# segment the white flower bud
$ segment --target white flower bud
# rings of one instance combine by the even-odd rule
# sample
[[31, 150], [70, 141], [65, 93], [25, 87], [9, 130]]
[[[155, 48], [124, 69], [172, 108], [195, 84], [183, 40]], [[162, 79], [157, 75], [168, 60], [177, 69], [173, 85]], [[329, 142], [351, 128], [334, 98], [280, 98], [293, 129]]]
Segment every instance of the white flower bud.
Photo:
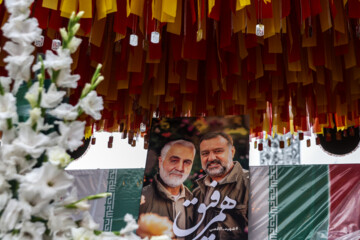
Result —
[[64, 41], [67, 41], [68, 39], [68, 34], [65, 28], [60, 28], [60, 30], [59, 30], [62, 37]]
[[79, 11], [76, 17], [76, 18], [80, 19], [84, 14], [85, 12], [84, 11], [80, 11], [80, 13]]
[[73, 11], [70, 17], [70, 20], [74, 20], [75, 16], [75, 12]]
[[104, 78], [102, 75], [98, 77], [95, 82], [95, 86], [97, 86], [100, 82], [104, 80]]
[[30, 117], [31, 123], [36, 123], [41, 116], [41, 109], [39, 108], [34, 108], [30, 110]]
[[76, 34], [80, 27], [80, 25], [81, 24], [77, 23], [73, 26], [72, 30], [74, 34]]

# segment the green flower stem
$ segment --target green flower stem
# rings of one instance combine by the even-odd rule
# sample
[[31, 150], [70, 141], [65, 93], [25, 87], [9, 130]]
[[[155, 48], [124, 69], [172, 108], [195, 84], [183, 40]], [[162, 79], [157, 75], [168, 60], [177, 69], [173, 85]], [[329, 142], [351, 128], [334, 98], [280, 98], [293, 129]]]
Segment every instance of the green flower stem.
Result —
[[56, 83], [56, 81], [60, 73], [60, 70], [56, 70], [58, 71], [53, 71], [53, 72], [51, 80], [52, 83]]
[[9, 118], [7, 120], [8, 131], [9, 130], [13, 127], [12, 120], [13, 119]]
[[76, 204], [81, 202], [85, 200], [93, 200], [105, 197], [111, 196], [111, 193], [103, 192], [105, 193], [100, 193], [95, 195], [91, 195], [83, 198], [79, 200], [64, 206], [66, 208], [71, 208], [69, 209], [77, 208], [76, 205]]
[[3, 96], [5, 93], [4, 89], [1, 83], [0, 84], [0, 94]]

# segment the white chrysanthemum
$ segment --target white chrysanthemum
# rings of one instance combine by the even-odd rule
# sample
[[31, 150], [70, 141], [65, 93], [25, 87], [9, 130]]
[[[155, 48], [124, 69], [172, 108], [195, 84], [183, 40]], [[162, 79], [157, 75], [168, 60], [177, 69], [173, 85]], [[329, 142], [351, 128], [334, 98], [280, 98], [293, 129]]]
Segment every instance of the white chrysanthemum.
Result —
[[26, 125], [25, 124], [20, 126], [19, 132], [19, 136], [13, 141], [13, 145], [17, 147], [27, 153], [31, 155], [32, 157], [37, 158], [43, 153], [46, 147], [50, 142], [51, 144], [51, 138], [48, 136], [42, 133], [38, 133], [34, 131], [31, 127], [32, 126]]
[[[77, 74], [71, 75], [71, 69], [69, 68], [65, 68], [67, 69], [62, 69], [59, 74], [57, 80], [56, 78], [56, 83], [58, 87], [69, 88], [75, 88], [77, 87], [77, 83], [80, 78], [80, 75]], [[49, 72], [51, 72], [50, 70]]]
[[0, 231], [5, 232], [13, 230], [19, 221], [25, 221], [30, 219], [31, 215], [31, 206], [29, 205], [25, 202], [18, 201], [17, 199], [10, 199], [10, 200], [6, 206], [0, 218]]
[[11, 15], [12, 19], [14, 17], [22, 16], [23, 19], [27, 18], [30, 14], [30, 10], [29, 8], [33, 2], [33, 0], [5, 0], [5, 5], [7, 9], [7, 10]]
[[48, 161], [56, 166], [66, 167], [71, 161], [71, 159], [70, 155], [66, 153], [66, 152], [63, 148], [57, 146], [47, 149]]
[[46, 93], [44, 89], [42, 92], [41, 104], [41, 107], [46, 108], [53, 108], [60, 104], [64, 97], [66, 93], [65, 91], [57, 91], [56, 85], [53, 82], [48, 89]]
[[1, 131], [8, 129], [7, 119], [11, 119], [13, 122], [17, 122], [17, 118], [16, 105], [16, 98], [10, 93], [5, 93], [4, 95], [0, 95], [0, 130], [3, 130]]
[[49, 111], [49, 115], [50, 114], [58, 118], [59, 119], [70, 120], [74, 120], [77, 118], [78, 114], [77, 107], [72, 106], [71, 104], [63, 103], [54, 109]]
[[88, 95], [79, 101], [80, 108], [81, 107], [84, 111], [85, 113], [91, 116], [96, 120], [100, 120], [101, 116], [101, 115], [100, 111], [103, 110], [103, 101], [102, 97], [98, 97], [96, 92], [95, 91], [91, 91]]
[[24, 20], [21, 18], [14, 18], [9, 21], [3, 25], [2, 29], [3, 31], [3, 35], [15, 42], [19, 43], [23, 45], [29, 45], [33, 42], [40, 36], [42, 31], [38, 26], [38, 22], [36, 18], [29, 18]]
[[19, 191], [23, 194], [31, 194], [36, 193], [40, 195], [42, 199], [46, 199], [50, 200], [62, 195], [66, 193], [67, 189], [72, 186], [74, 178], [61, 169], [60, 169], [49, 162], [45, 163], [39, 168], [34, 169], [30, 172], [25, 175], [19, 187]]
[[69, 123], [57, 122], [59, 126], [60, 138], [59, 136], [58, 142], [59, 146], [60, 146], [71, 151], [75, 150], [83, 144], [82, 140], [84, 136], [85, 122], [76, 121]]
[[[53, 51], [48, 50], [46, 51], [45, 58], [43, 62], [45, 69], [52, 69], [55, 71], [71, 68], [70, 67], [73, 61], [72, 57], [71, 59], [70, 51], [67, 49], [58, 48], [57, 53], [56, 55]], [[33, 67], [34, 72], [40, 69], [41, 67], [41, 62], [37, 62]], [[52, 74], [52, 72], [49, 73]]]

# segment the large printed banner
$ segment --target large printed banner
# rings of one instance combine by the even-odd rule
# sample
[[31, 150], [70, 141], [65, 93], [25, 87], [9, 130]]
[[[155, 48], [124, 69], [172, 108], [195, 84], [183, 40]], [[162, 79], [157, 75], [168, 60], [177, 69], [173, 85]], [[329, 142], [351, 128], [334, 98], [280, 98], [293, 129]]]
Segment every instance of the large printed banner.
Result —
[[245, 116], [232, 116], [230, 117], [181, 118], [173, 118], [153, 119], [149, 142], [149, 147], [147, 159], [139, 213], [139, 228], [137, 232], [141, 237], [148, 237], [166, 234], [175, 239], [248, 239], [248, 212], [249, 174], [248, 170], [249, 134], [249, 119]]
[[144, 169], [97, 169], [95, 170], [67, 170], [67, 172], [75, 177], [75, 186], [76, 186], [79, 199], [86, 196], [104, 192], [109, 192], [113, 194], [110, 197], [93, 200], [91, 206], [90, 212], [96, 223], [100, 223], [99, 230], [108, 231], [118, 231], [123, 228], [126, 224], [124, 217], [126, 213], [130, 213], [137, 219], [141, 192]]
[[300, 239], [323, 240], [327, 239], [332, 240], [360, 240], [360, 164], [345, 164], [343, 165], [278, 166], [272, 166], [250, 167], [251, 185], [249, 216], [249, 239], [265, 240], [266, 239]]

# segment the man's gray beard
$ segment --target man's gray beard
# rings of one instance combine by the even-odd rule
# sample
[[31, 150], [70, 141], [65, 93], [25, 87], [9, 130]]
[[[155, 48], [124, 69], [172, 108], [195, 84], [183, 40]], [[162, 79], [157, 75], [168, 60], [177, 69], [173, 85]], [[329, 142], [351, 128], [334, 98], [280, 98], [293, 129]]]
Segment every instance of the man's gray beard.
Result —
[[[228, 161], [227, 165], [226, 166], [222, 165], [221, 161], [217, 159], [216, 159], [212, 161], [207, 163], [206, 168], [203, 170], [211, 177], [218, 177], [222, 176], [230, 169], [231, 165], [232, 159]], [[222, 166], [219, 168], [211, 169], [210, 171], [207, 166], [214, 162], [219, 164]]]
[[[161, 178], [166, 185], [170, 187], [177, 187], [183, 184], [183, 182], [187, 179], [188, 175], [188, 174], [181, 173], [177, 171], [170, 171], [169, 173], [164, 171], [163, 167], [161, 165], [159, 173]], [[176, 172], [183, 175], [182, 176], [182, 177], [169, 176], [171, 175], [169, 174], [173, 172]]]

